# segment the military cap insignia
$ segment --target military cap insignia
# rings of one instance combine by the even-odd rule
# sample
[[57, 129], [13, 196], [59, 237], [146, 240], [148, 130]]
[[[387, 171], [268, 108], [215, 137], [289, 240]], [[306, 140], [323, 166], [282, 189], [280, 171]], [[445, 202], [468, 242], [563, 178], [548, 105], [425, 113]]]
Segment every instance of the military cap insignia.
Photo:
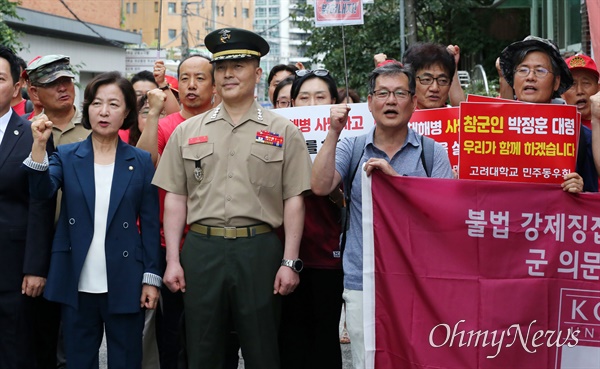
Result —
[[569, 62], [569, 67], [573, 68], [580, 67], [585, 67], [586, 63], [585, 59], [579, 56], [574, 56]]
[[219, 32], [220, 36], [220, 41], [223, 43], [227, 43], [229, 39], [230, 41], [231, 36], [230, 31], [226, 29], [224, 29]]

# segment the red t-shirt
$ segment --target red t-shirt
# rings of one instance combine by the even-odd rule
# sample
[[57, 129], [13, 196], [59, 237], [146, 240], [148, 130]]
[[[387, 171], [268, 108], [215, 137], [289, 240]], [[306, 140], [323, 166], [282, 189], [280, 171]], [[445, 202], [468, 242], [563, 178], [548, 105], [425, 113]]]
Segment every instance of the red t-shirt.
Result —
[[586, 120], [582, 119], [581, 122], [582, 125], [590, 129], [590, 130], [592, 129], [591, 124], [591, 120]]
[[158, 152], [161, 156], [165, 147], [171, 135], [177, 126], [186, 120], [178, 111], [177, 113], [173, 113], [159, 120], [158, 127], [157, 137], [158, 145]]
[[[173, 113], [159, 120], [157, 134], [158, 150], [159, 156], [163, 153], [170, 136], [178, 125], [185, 121], [185, 118], [181, 116], [180, 112]], [[164, 205], [164, 201], [167, 193], [161, 188], [159, 188], [160, 222], [161, 245], [164, 247], [166, 245], [164, 235], [163, 225]], [[189, 226], [186, 226], [184, 233], [184, 238], [188, 230]]]
[[25, 108], [26, 110], [26, 105], [27, 101], [26, 99], [22, 99], [17, 105], [13, 106], [12, 107], [16, 114], [20, 116], [24, 115], [26, 113]]
[[[329, 200], [329, 196], [320, 196], [312, 195], [304, 198], [305, 204], [305, 214], [303, 235], [301, 240], [299, 257], [304, 262], [304, 266], [308, 268], [323, 269], [342, 269], [339, 244], [341, 231], [340, 217], [341, 215], [339, 207]], [[276, 231], [283, 245], [285, 238], [284, 227], [282, 226]]]
[[130, 133], [129, 129], [126, 130], [120, 129], [118, 132], [119, 137], [126, 143], [129, 143], [129, 139]]

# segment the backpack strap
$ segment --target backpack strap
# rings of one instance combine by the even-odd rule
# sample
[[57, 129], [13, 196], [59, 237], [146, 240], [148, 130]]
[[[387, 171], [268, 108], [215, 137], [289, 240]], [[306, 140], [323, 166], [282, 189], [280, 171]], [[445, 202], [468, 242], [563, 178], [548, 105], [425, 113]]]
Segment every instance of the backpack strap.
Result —
[[423, 167], [426, 173], [427, 177], [431, 177], [433, 166], [434, 149], [434, 145], [435, 141], [432, 139], [423, 135], [421, 137], [421, 145], [422, 149], [420, 157]]
[[349, 213], [352, 184], [364, 153], [364, 147], [366, 142], [367, 134], [356, 137], [353, 146], [351, 159], [348, 172], [346, 179], [343, 183], [345, 205], [341, 210], [341, 226], [342, 230], [340, 244], [341, 254], [343, 254], [345, 247], [347, 232], [349, 227], [350, 219]]

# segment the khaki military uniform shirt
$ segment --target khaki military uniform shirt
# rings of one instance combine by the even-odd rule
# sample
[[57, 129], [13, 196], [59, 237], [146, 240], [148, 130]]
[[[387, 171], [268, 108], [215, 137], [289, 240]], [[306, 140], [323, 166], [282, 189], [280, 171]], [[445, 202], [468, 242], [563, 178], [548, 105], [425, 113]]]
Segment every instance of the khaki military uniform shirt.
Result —
[[[303, 135], [289, 120], [263, 108], [256, 101], [236, 127], [222, 105], [201, 115], [189, 119], [177, 127], [168, 141], [152, 183], [168, 192], [187, 196], [187, 224], [198, 223], [218, 227], [232, 226], [239, 227], [268, 222], [274, 229], [283, 223], [283, 200], [300, 195], [310, 189], [311, 162]], [[269, 137], [280, 136], [283, 140], [281, 147], [258, 142], [256, 134], [262, 131], [270, 132]]]

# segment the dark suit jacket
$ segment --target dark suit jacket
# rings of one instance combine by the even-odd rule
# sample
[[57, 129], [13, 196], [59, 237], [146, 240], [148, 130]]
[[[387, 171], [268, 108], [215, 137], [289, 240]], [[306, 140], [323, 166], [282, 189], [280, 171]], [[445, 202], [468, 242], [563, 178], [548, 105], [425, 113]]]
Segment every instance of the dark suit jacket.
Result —
[[[21, 164], [28, 156], [31, 151], [33, 139], [29, 121], [21, 118], [13, 111], [0, 147], [0, 291], [19, 291], [23, 280], [23, 276], [27, 274], [46, 277], [49, 263], [51, 243], [53, 231], [55, 199], [35, 200], [30, 197], [28, 173], [21, 168]], [[53, 146], [50, 142], [49, 147]]]
[[[160, 240], [159, 235], [159, 209], [157, 188], [151, 184], [154, 168], [149, 153], [131, 146], [119, 140], [116, 154], [108, 214], [105, 247], [108, 288], [108, 308], [111, 313], [130, 313], [139, 312], [143, 273], [152, 273], [160, 276], [159, 267]], [[91, 134], [86, 140], [71, 144], [61, 145], [50, 159], [50, 169], [42, 172], [30, 170], [30, 185], [32, 196], [36, 198], [49, 198], [62, 187], [61, 209], [53, 244], [49, 275], [45, 290], [45, 298], [78, 308], [78, 287], [80, 275], [93, 237], [95, 201], [94, 158]], [[139, 217], [140, 229], [136, 226]]]

